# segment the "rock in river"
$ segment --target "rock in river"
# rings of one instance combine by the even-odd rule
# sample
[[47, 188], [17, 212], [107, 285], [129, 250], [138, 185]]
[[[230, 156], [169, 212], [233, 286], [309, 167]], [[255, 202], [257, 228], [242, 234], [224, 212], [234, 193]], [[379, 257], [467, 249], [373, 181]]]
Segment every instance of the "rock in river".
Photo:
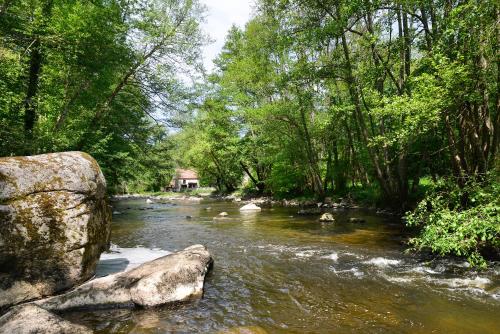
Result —
[[13, 308], [12, 310], [0, 318], [0, 334], [32, 334], [36, 333], [53, 334], [92, 334], [91, 330], [83, 326], [74, 324], [65, 320], [60, 317], [32, 304], [28, 304]]
[[36, 304], [50, 311], [61, 311], [74, 309], [97, 308], [130, 307], [136, 306], [151, 307], [176, 302], [186, 301], [202, 297], [205, 276], [212, 262], [211, 256], [206, 248], [201, 245], [196, 245], [143, 264], [126, 272], [115, 274], [92, 280], [65, 294], [48, 298], [44, 300], [37, 301]]
[[70, 288], [92, 277], [101, 253], [109, 247], [111, 212], [107, 202], [105, 179], [96, 161], [87, 154], [80, 152], [66, 152], [27, 157], [14, 157], [0, 158], [0, 309], [25, 301], [51, 295], [59, 291]]
[[261, 211], [261, 208], [253, 203], [248, 203], [250, 204], [245, 205], [238, 210], [242, 211]]
[[325, 213], [320, 217], [320, 221], [323, 222], [334, 222], [335, 220], [335, 219], [331, 213]]

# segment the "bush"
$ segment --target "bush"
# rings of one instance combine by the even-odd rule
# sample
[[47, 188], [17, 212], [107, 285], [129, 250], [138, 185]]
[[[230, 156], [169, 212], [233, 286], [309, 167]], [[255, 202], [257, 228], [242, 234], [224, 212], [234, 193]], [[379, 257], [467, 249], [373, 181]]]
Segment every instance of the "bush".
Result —
[[499, 217], [500, 205], [500, 184], [497, 176], [491, 175], [481, 182], [471, 181], [461, 188], [448, 180], [441, 180], [433, 185], [431, 189], [413, 212], [407, 213], [406, 218], [409, 226], [416, 226], [420, 228], [420, 234], [409, 241], [412, 248], [418, 250], [429, 249], [441, 255], [455, 255], [467, 258], [470, 264], [477, 267], [486, 267], [486, 262], [483, 256], [485, 251], [492, 250], [496, 252], [500, 251], [500, 221]]

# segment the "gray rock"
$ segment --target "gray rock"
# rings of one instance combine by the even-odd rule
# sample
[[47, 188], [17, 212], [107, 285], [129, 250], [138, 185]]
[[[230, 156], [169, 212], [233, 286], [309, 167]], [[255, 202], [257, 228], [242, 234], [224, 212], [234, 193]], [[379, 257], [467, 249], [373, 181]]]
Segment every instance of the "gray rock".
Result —
[[16, 157], [0, 158], [0, 309], [25, 301], [51, 295], [85, 281], [93, 276], [100, 254], [109, 247], [111, 211], [107, 201], [105, 179], [96, 161], [87, 154], [80, 152], [66, 152], [27, 157]]
[[32, 334], [36, 333], [53, 334], [92, 334], [91, 330], [83, 326], [74, 324], [33, 304], [28, 304], [16, 307], [0, 318], [0, 334]]
[[291, 200], [289, 201], [285, 199], [286, 200], [283, 200], [281, 204], [286, 207], [294, 207], [299, 206], [300, 203], [296, 200]]
[[202, 296], [205, 276], [212, 262], [212, 259], [207, 249], [201, 245], [194, 245], [182, 251], [170, 254], [139, 266], [126, 272], [115, 274], [92, 280], [65, 294], [34, 302], [45, 309], [53, 311], [61, 311], [75, 309], [98, 308], [129, 307], [139, 306], [144, 307], [151, 307], [176, 302], [186, 301], [196, 299]]
[[335, 220], [334, 216], [330, 213], [325, 213], [320, 217], [320, 221], [323, 222], [334, 222]]

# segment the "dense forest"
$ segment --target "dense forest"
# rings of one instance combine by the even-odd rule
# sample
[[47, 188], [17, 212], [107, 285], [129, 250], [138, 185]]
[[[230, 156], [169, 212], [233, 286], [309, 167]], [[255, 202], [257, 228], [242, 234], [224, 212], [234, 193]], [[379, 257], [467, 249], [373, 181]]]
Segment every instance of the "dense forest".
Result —
[[159, 190], [167, 184], [175, 166], [196, 168], [205, 183], [227, 193], [240, 188], [244, 179], [247, 193], [283, 197], [311, 196], [320, 199], [330, 196], [343, 196], [405, 211], [408, 224], [421, 228], [422, 234], [411, 241], [415, 248], [468, 257], [474, 264], [484, 264], [482, 254], [500, 249], [499, 199], [500, 195], [498, 147], [500, 140], [500, 8], [496, 0], [256, 0], [253, 18], [244, 28], [232, 27], [212, 73], [204, 74], [199, 50], [208, 40], [200, 28], [205, 8], [195, 0], [95, 0], [91, 1], [37, 0], [1, 0], [0, 11], [0, 156], [23, 155], [72, 150], [87, 151], [99, 161], [112, 192]]
[[112, 189], [119, 191], [128, 187], [159, 189], [159, 185], [167, 183], [171, 174], [170, 144], [166, 139], [168, 122], [175, 122], [185, 111], [193, 97], [193, 89], [184, 84], [199, 73], [200, 47], [206, 40], [199, 27], [204, 8], [194, 0], [150, 0], [146, 1], [98, 0], [89, 1], [41, 0], [27, 0], [19, 1], [1, 0], [0, 7], [0, 156], [36, 154], [56, 151], [79, 150], [88, 152], [98, 160]]
[[190, 164], [198, 168], [220, 189], [233, 191], [246, 173], [252, 190], [277, 196], [311, 194], [320, 199], [332, 194], [348, 195], [404, 210], [412, 208], [427, 193], [426, 197], [407, 218], [410, 225], [426, 226], [421, 237], [412, 241], [417, 248], [431, 247], [441, 253], [467, 254], [472, 262], [482, 261], [477, 249], [500, 246], [498, 159], [500, 103], [500, 9], [495, 1], [433, 1], [411, 0], [393, 1], [263, 0], [258, 2], [257, 13], [244, 29], [234, 28], [229, 32], [224, 49], [216, 61], [217, 68], [208, 81], [210, 92], [193, 120], [181, 133]]

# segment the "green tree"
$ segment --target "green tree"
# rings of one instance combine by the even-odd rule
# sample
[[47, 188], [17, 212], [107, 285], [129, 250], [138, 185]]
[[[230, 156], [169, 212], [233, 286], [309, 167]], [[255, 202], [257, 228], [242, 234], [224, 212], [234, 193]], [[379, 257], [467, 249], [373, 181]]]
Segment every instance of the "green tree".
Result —
[[[479, 205], [468, 201], [482, 191], [494, 195], [498, 179], [486, 175], [497, 174], [500, 121], [499, 9], [495, 1], [468, 0], [464, 1], [415, 0], [393, 1], [367, 0], [259, 0], [255, 15], [243, 30], [235, 27], [229, 31], [224, 49], [216, 60], [217, 68], [210, 78], [212, 85], [210, 99], [217, 99], [237, 122], [239, 128], [240, 166], [259, 191], [281, 196], [295, 196], [312, 193], [320, 199], [332, 193], [343, 195], [356, 192], [357, 188], [372, 189], [380, 197], [377, 202], [402, 212], [413, 207], [423, 196], [420, 180], [427, 178], [437, 185], [445, 183], [454, 200], [435, 197], [441, 192], [436, 185], [427, 195], [423, 203], [436, 203], [429, 212], [426, 205], [420, 204], [411, 219], [413, 225], [421, 226], [423, 233], [412, 242], [419, 250], [428, 247], [443, 254], [467, 255], [471, 261], [479, 259], [482, 250], [491, 246], [498, 249], [497, 242], [487, 242], [472, 235], [484, 230], [488, 238], [497, 238], [497, 221], [490, 215], [498, 205], [490, 195]], [[460, 246], [457, 238], [470, 227], [467, 247]], [[227, 136], [225, 146], [233, 147], [235, 138]], [[446, 225], [445, 233], [433, 233]], [[448, 219], [454, 214], [462, 218]], [[467, 218], [475, 223], [469, 227]]]
[[[166, 127], [173, 114], [186, 112], [187, 106], [194, 97], [190, 88], [186, 87], [178, 78], [194, 75], [200, 65], [200, 47], [205, 40], [199, 25], [203, 17], [203, 7], [197, 1], [187, 0], [104, 1], [23, 0], [19, 1], [1, 1], [0, 6], [0, 155], [37, 154], [47, 152], [71, 150], [84, 150], [96, 157], [104, 171], [112, 189], [124, 188], [127, 182], [141, 182], [141, 188], [157, 189], [165, 180], [156, 173], [169, 174], [170, 165], [153, 163], [167, 158], [165, 151], [169, 146]], [[159, 171], [159, 166], [166, 171]]]
[[192, 167], [196, 169], [200, 175], [203, 183], [216, 187], [219, 192], [233, 192], [240, 185], [242, 177], [242, 171], [239, 164], [240, 160], [239, 143], [239, 129], [238, 124], [235, 120], [232, 111], [226, 107], [222, 101], [213, 99], [207, 99], [200, 107], [196, 109], [197, 115], [196, 119], [188, 125], [186, 125], [183, 132], [179, 134], [176, 138], [178, 157], [179, 164], [188, 167]]

